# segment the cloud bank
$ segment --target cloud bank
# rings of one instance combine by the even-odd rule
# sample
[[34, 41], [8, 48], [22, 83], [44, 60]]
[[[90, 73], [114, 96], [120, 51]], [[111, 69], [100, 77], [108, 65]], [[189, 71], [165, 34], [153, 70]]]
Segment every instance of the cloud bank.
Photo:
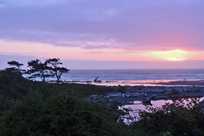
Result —
[[6, 40], [29, 41], [47, 43], [57, 46], [68, 46], [85, 48], [89, 49], [98, 48], [132, 48], [140, 50], [143, 49], [168, 49], [179, 48], [199, 50], [204, 48], [204, 26], [203, 28], [204, 20], [203, 16], [204, 10], [204, 0], [159, 0], [155, 1], [143, 0], [102, 0], [104, 1], [98, 0], [1, 0], [0, 3], [0, 30], [0, 39]]

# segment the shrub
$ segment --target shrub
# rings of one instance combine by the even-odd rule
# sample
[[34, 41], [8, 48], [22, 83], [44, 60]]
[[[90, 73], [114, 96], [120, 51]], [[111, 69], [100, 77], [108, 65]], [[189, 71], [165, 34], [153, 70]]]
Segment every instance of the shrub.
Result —
[[4, 112], [0, 118], [0, 135], [7, 136], [105, 136], [120, 135], [119, 130], [116, 125], [114, 125], [112, 116], [110, 111], [109, 116], [103, 115], [105, 112], [99, 109], [88, 104], [82, 103], [75, 99], [71, 97], [61, 96], [53, 96], [44, 100], [37, 98], [30, 98], [27, 95], [23, 101], [18, 101], [14, 107], [8, 111]]
[[169, 135], [178, 136], [176, 135], [183, 136], [203, 136], [204, 134], [204, 125], [203, 127], [204, 119], [204, 115], [199, 106], [199, 100], [194, 98], [190, 99], [184, 99], [174, 100], [172, 104], [167, 104], [165, 105], [161, 108], [156, 108], [150, 107], [148, 112], [140, 112], [141, 120], [138, 124], [142, 125], [147, 131], [148, 132], [155, 134], [165, 135]]

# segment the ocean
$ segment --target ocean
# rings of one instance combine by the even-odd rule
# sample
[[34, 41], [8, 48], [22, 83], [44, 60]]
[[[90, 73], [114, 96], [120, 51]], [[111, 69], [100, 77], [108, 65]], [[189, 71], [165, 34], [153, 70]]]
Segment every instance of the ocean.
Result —
[[125, 85], [129, 85], [146, 84], [150, 84], [159, 82], [180, 81], [185, 81], [204, 80], [204, 69], [188, 69], [190, 70], [184, 69], [186, 70], [182, 69], [177, 70], [173, 69], [168, 69], [163, 70], [72, 70], [68, 73], [63, 76], [63, 80], [77, 82], [90, 82], [94, 80], [97, 76], [101, 83], [99, 84], [112, 85], [120, 85], [118, 84]]

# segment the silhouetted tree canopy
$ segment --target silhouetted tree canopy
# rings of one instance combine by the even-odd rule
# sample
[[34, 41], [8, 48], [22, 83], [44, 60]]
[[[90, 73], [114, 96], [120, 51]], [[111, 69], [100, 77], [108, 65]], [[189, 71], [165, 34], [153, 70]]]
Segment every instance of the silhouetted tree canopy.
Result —
[[23, 64], [17, 61], [12, 60], [14, 61], [9, 61], [8, 63], [9, 65], [18, 69], [20, 69], [21, 66], [23, 66]]
[[28, 68], [29, 68], [27, 72], [27, 74], [31, 75], [28, 77], [31, 78], [41, 78], [41, 79], [44, 83], [46, 80], [46, 78], [51, 77], [53, 76], [52, 69], [48, 66], [46, 61], [44, 62], [43, 62], [38, 59], [34, 60], [33, 60], [29, 62], [28, 63]]
[[69, 72], [69, 68], [68, 70], [67, 68], [62, 66], [63, 63], [62, 63], [60, 59], [56, 58], [50, 58], [52, 59], [48, 59], [43, 62], [38, 59], [30, 61], [29, 63], [28, 61], [28, 68], [29, 68], [27, 72], [28, 75], [29, 73], [29, 78], [40, 78], [44, 83], [46, 80], [46, 78], [51, 77], [55, 77], [58, 83], [59, 81], [60, 83], [61, 78], [63, 74]]
[[16, 72], [22, 73], [21, 72], [25, 71], [21, 69], [21, 66], [23, 66], [23, 64], [17, 61], [13, 60], [14, 61], [10, 61], [9, 60], [8, 65], [12, 66], [6, 69], [9, 71]]
[[69, 72], [70, 70], [65, 67], [62, 66], [62, 64], [63, 64], [59, 58], [52, 58], [47, 60], [46, 61], [47, 65], [50, 67], [53, 73], [57, 80], [57, 82], [60, 82], [61, 78], [63, 74]]

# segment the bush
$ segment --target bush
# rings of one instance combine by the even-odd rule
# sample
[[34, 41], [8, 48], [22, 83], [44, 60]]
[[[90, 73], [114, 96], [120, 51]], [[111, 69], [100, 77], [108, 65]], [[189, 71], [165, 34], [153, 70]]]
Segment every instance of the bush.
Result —
[[[103, 90], [105, 88], [92, 86], [63, 84], [54, 84], [35, 82], [26, 79], [21, 75], [26, 72], [20, 69], [21, 63], [14, 61], [12, 61], [7, 63], [13, 67], [0, 71], [0, 136], [122, 136], [129, 135], [124, 126], [122, 126], [116, 123], [118, 116], [117, 111], [88, 103], [86, 97], [95, 91], [100, 92], [99, 90]], [[29, 62], [30, 70], [29, 68], [28, 74], [30, 74], [34, 77], [41, 77], [44, 82], [46, 77], [56, 75], [58, 83], [63, 73], [70, 71], [62, 66], [58, 66], [62, 64], [58, 59], [50, 59], [45, 62], [41, 62], [36, 60]]]
[[193, 99], [184, 99], [176, 100], [171, 104], [167, 104], [165, 105], [161, 108], [154, 108], [150, 107], [148, 112], [141, 112], [141, 120], [138, 124], [145, 128], [147, 132], [152, 133], [156, 135], [166, 136], [203, 136], [204, 134], [204, 125], [203, 127], [204, 121], [204, 115], [199, 106], [199, 100], [197, 99], [191, 98]]
[[[49, 98], [43, 100], [39, 97], [40, 98], [31, 98], [31, 96], [26, 96], [23, 100], [17, 101], [14, 107], [2, 113], [0, 117], [0, 135], [5, 136], [103, 136], [122, 135], [118, 125], [114, 123], [114, 115], [110, 112], [96, 106], [94, 107], [87, 103], [83, 103], [71, 97], [65, 96], [53, 96]], [[109, 112], [108, 114], [105, 112]]]
[[54, 84], [35, 82], [29, 81], [24, 78], [19, 74], [13, 71], [1, 71], [0, 74], [0, 136], [130, 136], [130, 130], [124, 126], [117, 124], [116, 120], [118, 117], [118, 112], [113, 109], [107, 108], [100, 105], [96, 105], [88, 103], [86, 97], [95, 92], [99, 92], [104, 89], [102, 87], [98, 87], [85, 85], [63, 84]]

